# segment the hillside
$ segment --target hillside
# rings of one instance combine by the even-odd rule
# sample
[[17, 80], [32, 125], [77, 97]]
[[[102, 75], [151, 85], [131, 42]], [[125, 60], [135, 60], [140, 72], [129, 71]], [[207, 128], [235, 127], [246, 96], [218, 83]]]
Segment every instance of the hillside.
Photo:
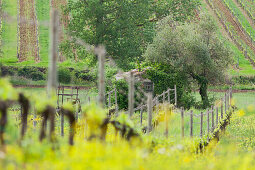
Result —
[[[49, 39], [49, 22], [50, 4], [48, 1], [44, 2], [37, 0], [24, 1], [22, 0], [2, 0], [2, 8], [7, 16], [3, 20], [1, 23], [1, 42], [2, 48], [1, 61], [3, 65], [48, 67]], [[201, 10], [211, 14], [216, 19], [220, 30], [219, 35], [230, 40], [225, 43], [232, 47], [235, 62], [230, 72], [231, 75], [253, 75], [255, 72], [255, 35], [253, 10], [254, 2], [247, 0], [243, 1], [237, 0], [203, 0], [202, 3]], [[60, 53], [60, 65], [74, 67], [82, 68], [82, 63], [76, 64], [74, 60], [69, 58]], [[63, 14], [63, 12], [60, 12], [62, 18], [60, 28], [60, 43], [65, 40], [66, 36], [64, 30], [67, 26], [68, 17]], [[54, 0], [51, 5], [61, 10], [67, 4], [66, 0]], [[76, 54], [74, 47], [72, 50], [75, 56]]]

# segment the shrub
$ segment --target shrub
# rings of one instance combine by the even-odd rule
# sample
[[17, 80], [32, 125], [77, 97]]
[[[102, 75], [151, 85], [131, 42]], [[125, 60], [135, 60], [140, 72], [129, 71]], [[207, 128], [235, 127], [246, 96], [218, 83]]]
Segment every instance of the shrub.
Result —
[[[150, 68], [152, 69], [147, 70], [145, 76], [143, 77], [150, 79], [154, 84], [154, 93], [155, 95], [163, 93], [163, 91], [165, 91], [169, 88], [173, 89], [175, 84], [177, 87], [177, 101], [178, 107], [184, 107], [187, 109], [195, 105], [195, 99], [191, 94], [190, 84], [183, 80], [188, 80], [185, 78], [183, 78], [184, 74], [180, 73], [171, 72], [167, 73], [160, 70], [161, 69], [154, 68]], [[174, 94], [171, 94], [171, 99], [175, 98], [174, 97]]]
[[13, 75], [17, 74], [17, 68], [16, 67], [2, 66], [1, 67], [1, 76], [15, 76]]
[[67, 84], [71, 82], [72, 75], [70, 70], [66, 68], [59, 68], [58, 73], [58, 79], [60, 83], [64, 83]]
[[34, 67], [21, 67], [23, 68], [19, 68], [18, 71], [18, 76], [24, 77], [30, 79], [34, 80], [35, 81], [41, 80], [45, 80], [45, 75], [36, 68]]
[[[128, 82], [126, 80], [122, 79], [117, 81], [118, 80], [113, 81], [113, 85], [107, 87], [107, 91], [111, 91], [115, 86], [117, 90], [117, 96], [118, 106], [120, 110], [126, 110], [128, 107]], [[141, 91], [139, 87], [141, 87], [141, 83], [136, 83], [135, 86], [135, 96], [134, 94], [135, 100], [134, 107], [136, 107], [144, 102], [145, 101], [141, 101], [144, 99], [144, 95], [142, 91]], [[114, 98], [114, 96], [111, 97]], [[114, 99], [111, 100], [114, 101]]]

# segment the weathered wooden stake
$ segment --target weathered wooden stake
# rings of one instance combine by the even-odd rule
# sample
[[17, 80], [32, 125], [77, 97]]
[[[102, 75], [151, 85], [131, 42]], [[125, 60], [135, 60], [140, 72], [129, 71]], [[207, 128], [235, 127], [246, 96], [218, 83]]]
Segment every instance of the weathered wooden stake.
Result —
[[214, 108], [215, 107], [211, 106], [211, 111], [212, 123], [211, 127], [212, 129], [212, 133], [214, 130]]
[[218, 125], [218, 107], [216, 105], [216, 128]]
[[225, 107], [225, 116], [227, 112], [227, 95], [226, 92], [224, 97]]
[[232, 87], [230, 87], [230, 104], [231, 106], [232, 97], [233, 99]]
[[190, 137], [193, 137], [193, 110], [191, 110], [190, 115]]
[[175, 98], [175, 107], [177, 107], [177, 88], [175, 84], [174, 86]]
[[108, 95], [108, 108], [111, 108], [111, 91]]
[[168, 95], [168, 103], [171, 104], [170, 97], [170, 90], [169, 88], [167, 93]]
[[[168, 138], [169, 129], [168, 126], [168, 118], [167, 111], [167, 107], [164, 103], [165, 118], [165, 137]], [[172, 112], [172, 108], [170, 108], [170, 112]]]
[[207, 132], [208, 138], [209, 140], [210, 127], [210, 115], [209, 114], [210, 112], [208, 108], [207, 113]]
[[128, 108], [129, 106], [129, 117], [131, 118], [134, 112], [134, 73], [132, 72], [130, 72], [129, 88], [129, 103]]
[[201, 112], [200, 119], [200, 136], [202, 139], [203, 133], [203, 112]]
[[62, 112], [60, 112], [61, 116], [61, 136], [64, 136], [64, 113]]
[[223, 118], [223, 99], [221, 99], [221, 121]]
[[153, 106], [152, 99], [152, 93], [148, 93], [147, 96], [148, 96], [147, 99], [147, 105], [148, 109], [147, 107], [148, 115], [148, 133], [152, 131], [152, 104]]
[[184, 138], [184, 109], [182, 106], [181, 111], [181, 128], [182, 134], [182, 138]]
[[49, 97], [53, 94], [55, 94], [52, 92], [56, 92], [57, 82], [57, 69], [58, 51], [58, 27], [59, 23], [58, 12], [55, 8], [51, 9], [51, 17], [50, 36], [50, 47], [49, 62], [48, 81], [47, 92]]
[[165, 92], [163, 92], [163, 103], [165, 103]]
[[115, 93], [115, 113], [117, 117], [118, 115], [118, 107], [117, 94], [117, 89], [116, 88], [114, 89]]
[[143, 107], [141, 107], [140, 112], [140, 121], [142, 127], [143, 117]]
[[104, 107], [105, 90], [105, 76], [104, 72], [105, 64], [105, 59], [106, 51], [104, 46], [100, 46], [95, 48], [95, 53], [98, 57], [99, 61], [99, 97], [98, 101], [99, 99], [99, 105], [100, 103], [101, 107]]

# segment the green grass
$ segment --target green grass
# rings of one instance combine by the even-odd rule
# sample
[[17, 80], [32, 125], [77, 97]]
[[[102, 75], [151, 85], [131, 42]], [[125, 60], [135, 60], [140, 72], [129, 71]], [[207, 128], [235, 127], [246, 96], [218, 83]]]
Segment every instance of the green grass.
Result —
[[2, 1], [3, 5], [3, 10], [9, 15], [11, 19], [9, 20], [4, 20], [2, 24], [2, 48], [3, 55], [2, 55], [0, 60], [2, 63], [11, 64], [15, 63], [18, 61], [17, 56], [17, 0], [4, 0]]
[[50, 12], [50, 6], [49, 1], [46, 1], [36, 0], [36, 7], [37, 19], [39, 23], [39, 35], [40, 53], [40, 61], [41, 59], [40, 65], [45, 65], [46, 67], [48, 63], [49, 47], [49, 30]]

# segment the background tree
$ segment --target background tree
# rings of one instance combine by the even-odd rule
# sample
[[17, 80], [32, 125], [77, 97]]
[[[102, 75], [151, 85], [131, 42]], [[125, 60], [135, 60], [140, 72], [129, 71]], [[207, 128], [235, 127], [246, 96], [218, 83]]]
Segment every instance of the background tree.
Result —
[[145, 56], [149, 62], [167, 66], [176, 72], [181, 72], [187, 75], [183, 77], [183, 81], [195, 82], [199, 87], [199, 91], [203, 104], [203, 108], [209, 107], [209, 102], [207, 92], [208, 84], [213, 83], [213, 84], [221, 82], [224, 80], [224, 76], [232, 60], [231, 55], [231, 51], [217, 35], [217, 26], [214, 20], [210, 16], [202, 15], [200, 23], [186, 23], [182, 25], [173, 21], [168, 17], [163, 20], [159, 25], [159, 31], [152, 44], [148, 46]]
[[152, 42], [154, 35], [155, 35], [154, 28], [156, 22], [166, 16], [170, 13], [174, 14], [176, 20], [182, 20], [186, 19], [194, 14], [200, 0], [181, 0], [177, 1], [169, 0], [161, 0], [157, 1], [153, 0], [78, 0], [70, 0], [66, 12], [70, 14], [70, 18], [69, 31], [72, 36], [78, 37], [88, 43], [96, 46], [103, 43], [107, 49], [108, 55], [114, 58], [118, 65], [124, 68], [128, 69], [127, 65], [131, 62], [137, 61], [144, 51], [149, 43]]

